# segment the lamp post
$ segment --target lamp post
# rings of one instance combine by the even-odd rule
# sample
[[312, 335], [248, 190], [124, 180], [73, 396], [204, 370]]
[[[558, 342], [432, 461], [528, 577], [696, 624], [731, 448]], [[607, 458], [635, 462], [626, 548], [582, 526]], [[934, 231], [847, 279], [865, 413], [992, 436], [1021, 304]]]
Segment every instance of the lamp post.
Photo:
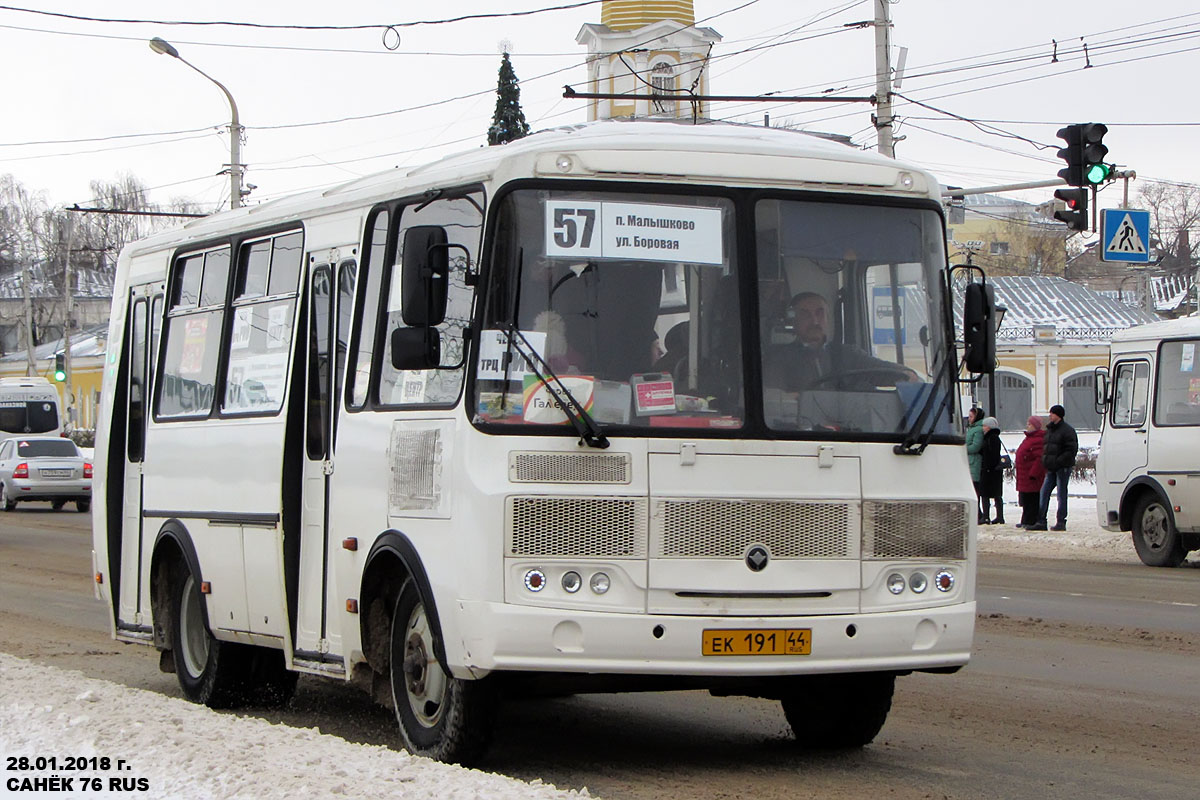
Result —
[[235, 209], [241, 207], [243, 192], [242, 188], [241, 137], [243, 128], [240, 124], [237, 106], [233, 97], [224, 85], [181, 57], [176, 48], [162, 38], [154, 37], [149, 42], [150, 48], [156, 53], [170, 56], [180, 61], [216, 85], [224, 94], [230, 105], [232, 113], [230, 128], [230, 154], [231, 162], [229, 166], [230, 182], [230, 208]]

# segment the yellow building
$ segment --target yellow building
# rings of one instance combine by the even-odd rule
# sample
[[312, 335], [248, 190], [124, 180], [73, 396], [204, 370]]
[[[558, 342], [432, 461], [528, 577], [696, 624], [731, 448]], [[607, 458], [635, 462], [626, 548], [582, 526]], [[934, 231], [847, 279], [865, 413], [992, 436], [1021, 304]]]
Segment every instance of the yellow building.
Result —
[[630, 95], [629, 99], [594, 99], [589, 101], [588, 121], [620, 117], [648, 117], [687, 118], [707, 116], [707, 103], [688, 101], [689, 96], [708, 94], [708, 56], [712, 45], [722, 39], [712, 28], [696, 27], [692, 0], [605, 0], [602, 5], [601, 22], [584, 24], [577, 36], [577, 42], [588, 47], [588, 93]]

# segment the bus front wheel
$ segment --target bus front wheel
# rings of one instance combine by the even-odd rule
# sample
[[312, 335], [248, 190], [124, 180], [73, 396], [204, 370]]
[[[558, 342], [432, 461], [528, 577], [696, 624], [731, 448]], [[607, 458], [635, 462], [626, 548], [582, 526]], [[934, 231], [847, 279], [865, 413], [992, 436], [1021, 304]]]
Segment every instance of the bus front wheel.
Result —
[[494, 723], [495, 698], [489, 681], [456, 679], [445, 672], [435, 656], [436, 633], [431, 625], [419, 592], [412, 581], [407, 581], [397, 600], [390, 629], [390, 679], [394, 709], [405, 746], [410, 752], [448, 763], [470, 764], [481, 756], [490, 742]]
[[1183, 546], [1181, 537], [1175, 526], [1170, 512], [1160, 497], [1155, 494], [1145, 494], [1138, 502], [1134, 510], [1132, 521], [1132, 537], [1136, 551], [1141, 561], [1146, 565], [1160, 567], [1177, 567], [1186, 559], [1186, 552]]
[[813, 749], [839, 749], [858, 748], [870, 743], [880, 731], [890, 710], [894, 689], [895, 676], [890, 673], [850, 673], [846, 674], [808, 676], [797, 679], [792, 691], [782, 698], [781, 703], [787, 720], [799, 744]]
[[215, 708], [232, 708], [241, 704], [242, 696], [240, 676], [245, 667], [242, 648], [235, 643], [222, 642], [213, 637], [206, 623], [199, 583], [185, 565], [182, 580], [175, 580], [172, 600], [173, 620], [171, 640], [176, 674], [184, 696], [191, 701]]

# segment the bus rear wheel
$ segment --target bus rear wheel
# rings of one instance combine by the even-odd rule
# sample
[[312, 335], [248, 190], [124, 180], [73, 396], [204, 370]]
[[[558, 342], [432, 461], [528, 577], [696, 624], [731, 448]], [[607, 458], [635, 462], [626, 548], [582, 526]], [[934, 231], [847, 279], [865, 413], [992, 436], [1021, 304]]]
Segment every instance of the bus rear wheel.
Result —
[[1170, 511], [1158, 495], [1146, 494], [1139, 500], [1134, 510], [1132, 521], [1132, 536], [1135, 549], [1141, 561], [1146, 565], [1158, 567], [1177, 567], [1186, 559], [1186, 551], [1183, 546], [1181, 537], [1173, 522]]
[[401, 591], [395, 606], [390, 633], [390, 679], [394, 708], [405, 748], [413, 753], [448, 763], [471, 764], [481, 756], [490, 742], [494, 724], [495, 698], [489, 681], [461, 680], [448, 675], [439, 663], [435, 654], [436, 634], [425, 611], [425, 605], [414, 583], [409, 580]]
[[858, 748], [870, 743], [880, 731], [890, 710], [894, 689], [894, 673], [850, 673], [835, 675], [822, 675], [798, 678], [792, 691], [781, 699], [781, 704], [788, 722], [799, 744], [812, 749], [841, 749]]
[[184, 696], [193, 702], [204, 704], [212, 708], [234, 708], [243, 703], [243, 689], [240, 677], [247, 668], [245, 649], [237, 644], [220, 641], [213, 637], [206, 623], [199, 583], [187, 567], [183, 567], [182, 579], [175, 581], [171, 606], [173, 613], [171, 640], [176, 674]]

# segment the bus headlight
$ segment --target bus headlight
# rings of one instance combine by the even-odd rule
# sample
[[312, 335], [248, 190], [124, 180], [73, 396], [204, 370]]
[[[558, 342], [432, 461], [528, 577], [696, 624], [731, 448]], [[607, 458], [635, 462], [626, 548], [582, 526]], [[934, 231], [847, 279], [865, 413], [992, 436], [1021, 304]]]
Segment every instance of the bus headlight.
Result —
[[597, 572], [591, 576], [589, 583], [590, 589], [596, 594], [601, 595], [606, 593], [609, 589], [611, 584], [609, 576], [603, 572]]
[[954, 575], [951, 571], [943, 569], [936, 574], [934, 578], [934, 584], [937, 589], [942, 592], [948, 592], [952, 590], [955, 583], [955, 579]]
[[904, 591], [905, 585], [905, 579], [900, 573], [893, 573], [888, 576], [886, 584], [889, 592], [895, 595], [899, 595]]
[[562, 575], [561, 584], [564, 591], [572, 594], [578, 592], [582, 585], [582, 579], [578, 572], [572, 571], [568, 571]]
[[922, 572], [916, 572], [911, 575], [909, 579], [909, 585], [911, 590], [915, 593], [921, 593], [925, 591], [928, 586], [928, 579]]

